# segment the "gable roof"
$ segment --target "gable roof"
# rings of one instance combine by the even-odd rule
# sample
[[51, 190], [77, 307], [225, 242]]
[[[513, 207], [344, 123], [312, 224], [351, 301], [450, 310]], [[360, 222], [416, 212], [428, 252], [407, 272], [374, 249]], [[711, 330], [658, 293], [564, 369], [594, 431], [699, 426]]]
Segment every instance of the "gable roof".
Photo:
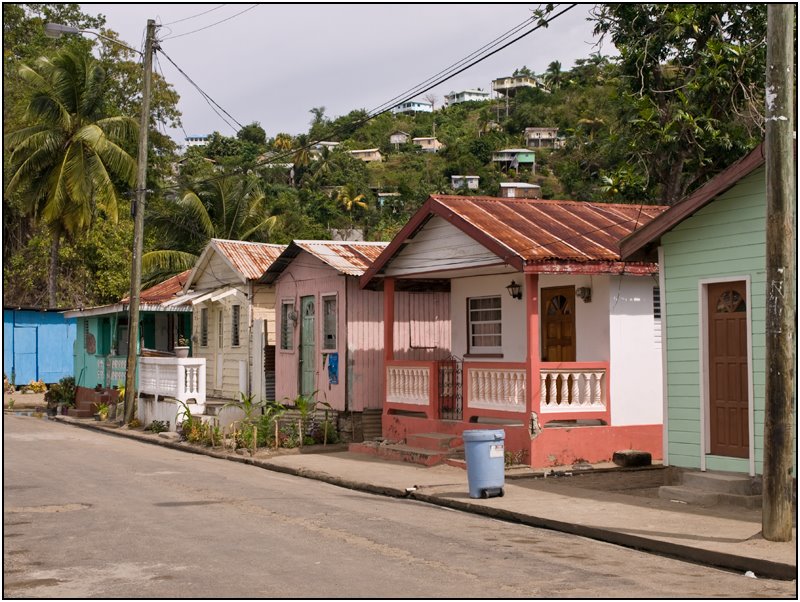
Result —
[[663, 206], [611, 204], [557, 200], [517, 199], [478, 196], [468, 197], [445, 195], [432, 195], [397, 235], [361, 278], [360, 285], [365, 287], [425, 224], [432, 216], [439, 216], [463, 232], [517, 270], [535, 272], [562, 271], [565, 264], [596, 264], [605, 272], [626, 272], [652, 273], [658, 268], [652, 263], [621, 263], [618, 241], [668, 209]]
[[[181, 292], [191, 273], [191, 270], [187, 270], [140, 292], [140, 304], [155, 305], [164, 303], [170, 301]], [[129, 304], [129, 295], [120, 300], [122, 304]]]
[[747, 155], [737, 161], [699, 188], [695, 192], [681, 200], [661, 215], [640, 229], [620, 240], [620, 249], [623, 258], [629, 258], [641, 251], [649, 244], [655, 242], [664, 234], [707, 205], [717, 197], [731, 188], [738, 182], [765, 163], [765, 153], [764, 144], [762, 143]]
[[343, 241], [297, 240], [292, 242], [280, 256], [270, 266], [259, 281], [270, 284], [275, 281], [291, 262], [301, 251], [305, 251], [341, 273], [353, 276], [361, 276], [386, 247], [390, 243], [382, 242]]
[[202, 252], [183, 288], [188, 291], [195, 279], [203, 270], [215, 253], [221, 257], [241, 282], [245, 283], [250, 280], [257, 280], [280, 254], [286, 249], [286, 245], [219, 239], [211, 239]]

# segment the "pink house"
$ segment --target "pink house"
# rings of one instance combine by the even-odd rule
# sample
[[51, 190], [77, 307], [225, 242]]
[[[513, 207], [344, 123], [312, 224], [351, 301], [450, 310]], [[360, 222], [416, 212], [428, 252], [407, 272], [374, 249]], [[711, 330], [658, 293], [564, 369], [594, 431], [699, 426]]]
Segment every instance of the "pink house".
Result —
[[[662, 447], [662, 374], [657, 264], [620, 260], [618, 241], [663, 212], [666, 207], [563, 201], [434, 195], [430, 197], [361, 277], [361, 286], [383, 288], [385, 309], [384, 348], [386, 383], [383, 416], [383, 436], [400, 442], [410, 435], [435, 432], [460, 436], [466, 428], [504, 428], [507, 448], [535, 467], [610, 459], [617, 449], [642, 449], [660, 459]], [[431, 281], [449, 283], [451, 331], [446, 360], [409, 361], [397, 353], [396, 327], [398, 290]]]
[[[388, 243], [340, 241], [298, 241], [291, 243], [265, 272], [260, 282], [275, 285], [277, 332], [276, 374], [276, 399], [281, 401], [316, 392], [317, 399], [327, 401], [335, 410], [353, 412], [382, 408], [384, 388], [384, 303], [382, 291], [360, 289], [359, 278], [386, 247]], [[394, 341], [393, 356], [403, 360], [429, 362], [447, 357], [450, 334], [449, 296], [439, 282], [396, 294], [394, 298]]]

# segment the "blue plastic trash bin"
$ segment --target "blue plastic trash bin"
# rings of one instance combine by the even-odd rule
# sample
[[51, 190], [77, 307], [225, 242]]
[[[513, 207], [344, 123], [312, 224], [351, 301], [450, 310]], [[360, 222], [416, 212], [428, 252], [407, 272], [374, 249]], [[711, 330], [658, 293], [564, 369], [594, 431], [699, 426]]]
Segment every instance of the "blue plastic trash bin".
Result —
[[503, 497], [504, 477], [504, 442], [505, 434], [504, 430], [465, 430], [462, 436], [464, 442], [469, 491], [469, 498], [487, 498], [497, 496]]

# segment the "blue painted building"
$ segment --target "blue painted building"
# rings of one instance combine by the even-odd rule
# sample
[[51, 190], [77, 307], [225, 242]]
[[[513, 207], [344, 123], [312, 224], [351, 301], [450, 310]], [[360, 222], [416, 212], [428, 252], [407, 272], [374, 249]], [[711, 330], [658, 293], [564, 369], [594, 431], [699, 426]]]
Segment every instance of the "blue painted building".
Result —
[[3, 373], [18, 386], [40, 380], [49, 384], [57, 382], [62, 378], [73, 374], [74, 348], [76, 337], [76, 318], [68, 318], [57, 310], [44, 310], [29, 308], [17, 308], [3, 307]]

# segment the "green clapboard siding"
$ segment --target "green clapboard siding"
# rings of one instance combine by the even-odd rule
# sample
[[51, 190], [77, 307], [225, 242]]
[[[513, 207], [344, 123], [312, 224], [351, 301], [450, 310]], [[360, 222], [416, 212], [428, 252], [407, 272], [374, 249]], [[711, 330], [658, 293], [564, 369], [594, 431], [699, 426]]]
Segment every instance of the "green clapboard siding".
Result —
[[[760, 168], [662, 237], [666, 294], [662, 295], [666, 306], [667, 324], [666, 332], [668, 355], [667, 382], [669, 402], [668, 419], [668, 462], [673, 465], [697, 469], [700, 465], [700, 427], [701, 405], [700, 391], [704, 379], [700, 372], [699, 281], [735, 276], [750, 279], [750, 304], [748, 308], [753, 336], [751, 352], [754, 373], [751, 377], [755, 409], [755, 447], [756, 471], [760, 474], [763, 443], [764, 376], [765, 264], [765, 229], [766, 207], [764, 168]], [[707, 469], [741, 472], [749, 472], [749, 460], [707, 456]]]

